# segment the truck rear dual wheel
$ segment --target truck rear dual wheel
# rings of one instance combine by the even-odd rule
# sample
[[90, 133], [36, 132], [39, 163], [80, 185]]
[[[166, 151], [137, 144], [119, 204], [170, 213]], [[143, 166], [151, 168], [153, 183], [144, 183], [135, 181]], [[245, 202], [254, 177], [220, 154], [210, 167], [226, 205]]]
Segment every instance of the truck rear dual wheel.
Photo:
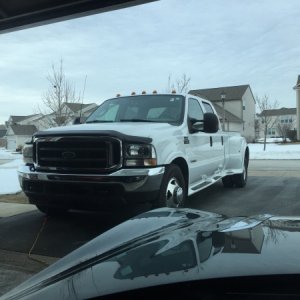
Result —
[[248, 160], [245, 158], [244, 162], [243, 171], [241, 174], [236, 174], [223, 177], [222, 180], [224, 187], [230, 188], [235, 186], [236, 187], [241, 188], [245, 186], [247, 182], [248, 172]]
[[183, 207], [187, 196], [186, 185], [184, 177], [180, 168], [176, 164], [171, 164], [166, 167], [166, 169], [161, 186], [157, 203], [156, 203], [158, 207]]

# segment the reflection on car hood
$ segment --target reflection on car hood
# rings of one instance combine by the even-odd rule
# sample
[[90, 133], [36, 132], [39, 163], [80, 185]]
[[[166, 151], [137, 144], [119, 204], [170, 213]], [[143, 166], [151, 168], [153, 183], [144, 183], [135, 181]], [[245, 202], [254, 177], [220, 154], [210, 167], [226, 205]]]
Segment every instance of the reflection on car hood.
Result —
[[249, 276], [279, 274], [300, 274], [300, 258], [298, 252], [300, 244], [300, 217], [276, 217], [269, 215], [260, 215], [249, 217], [226, 218], [220, 215], [199, 210], [162, 208], [146, 212], [123, 223], [106, 232], [68, 255], [5, 295], [1, 299], [84, 299], [134, 289], [164, 284], [187, 281], [238, 276]]

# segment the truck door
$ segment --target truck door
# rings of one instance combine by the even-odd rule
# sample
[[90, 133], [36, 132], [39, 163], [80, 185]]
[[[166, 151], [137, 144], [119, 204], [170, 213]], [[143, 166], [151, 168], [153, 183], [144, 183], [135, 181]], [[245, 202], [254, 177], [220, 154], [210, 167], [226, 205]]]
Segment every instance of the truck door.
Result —
[[[210, 150], [213, 158], [211, 162], [212, 164], [212, 169], [213, 173], [218, 173], [222, 168], [223, 170], [225, 153], [224, 148], [224, 140], [223, 131], [219, 130], [218, 132], [211, 134], [209, 134], [211, 138], [211, 148]], [[215, 113], [210, 103], [203, 101], [202, 100], [202, 104], [204, 108], [205, 112], [214, 113]]]
[[[211, 139], [211, 135], [203, 132], [196, 132], [188, 134], [188, 144], [186, 148], [186, 153], [188, 157], [190, 170], [190, 184], [192, 185], [207, 177], [211, 176], [214, 171], [215, 165], [213, 164], [214, 158], [212, 155]], [[191, 118], [199, 120], [203, 120], [203, 111], [198, 100], [193, 98], [188, 98], [188, 119]]]

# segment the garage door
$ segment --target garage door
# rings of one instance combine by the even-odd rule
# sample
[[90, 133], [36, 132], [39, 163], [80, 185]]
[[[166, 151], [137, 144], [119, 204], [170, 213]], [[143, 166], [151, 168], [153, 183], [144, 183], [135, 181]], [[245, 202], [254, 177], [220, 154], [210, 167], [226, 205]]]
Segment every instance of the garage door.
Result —
[[16, 140], [14, 139], [9, 139], [8, 137], [7, 142], [7, 149], [10, 150], [15, 151], [16, 149]]

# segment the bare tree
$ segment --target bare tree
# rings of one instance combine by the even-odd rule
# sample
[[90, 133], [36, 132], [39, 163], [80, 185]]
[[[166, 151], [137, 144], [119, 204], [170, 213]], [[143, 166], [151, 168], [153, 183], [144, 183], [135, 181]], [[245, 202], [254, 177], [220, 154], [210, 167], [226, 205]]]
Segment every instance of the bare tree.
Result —
[[256, 118], [254, 123], [255, 131], [255, 137], [258, 138], [259, 136], [259, 134], [261, 126], [259, 119]]
[[182, 76], [174, 81], [172, 78], [171, 74], [169, 74], [168, 79], [168, 83], [166, 92], [168, 92], [169, 94], [170, 91], [175, 89], [177, 93], [187, 93], [189, 90], [189, 86], [191, 78], [189, 77], [184, 73]]
[[268, 129], [274, 128], [273, 127], [277, 121], [277, 118], [270, 114], [270, 110], [276, 109], [278, 107], [278, 103], [275, 99], [275, 101], [270, 100], [268, 96], [266, 94], [263, 98], [256, 97], [256, 101], [260, 110], [260, 115], [259, 113], [264, 130], [264, 152], [266, 149], [266, 140]]
[[77, 94], [74, 86], [66, 77], [63, 66], [63, 60], [61, 59], [58, 66], [52, 63], [52, 73], [47, 76], [46, 78], [49, 84], [47, 91], [42, 95], [42, 101], [45, 108], [39, 111], [48, 116], [46, 119], [46, 121], [50, 127], [57, 126], [61, 126], [65, 125], [69, 123], [73, 117], [72, 112], [65, 103], [80, 103], [81, 98], [79, 93]]
[[286, 143], [288, 135], [289, 135], [289, 131], [291, 130], [293, 126], [292, 127], [292, 123], [278, 123], [277, 126], [277, 130], [283, 138], [283, 142]]

